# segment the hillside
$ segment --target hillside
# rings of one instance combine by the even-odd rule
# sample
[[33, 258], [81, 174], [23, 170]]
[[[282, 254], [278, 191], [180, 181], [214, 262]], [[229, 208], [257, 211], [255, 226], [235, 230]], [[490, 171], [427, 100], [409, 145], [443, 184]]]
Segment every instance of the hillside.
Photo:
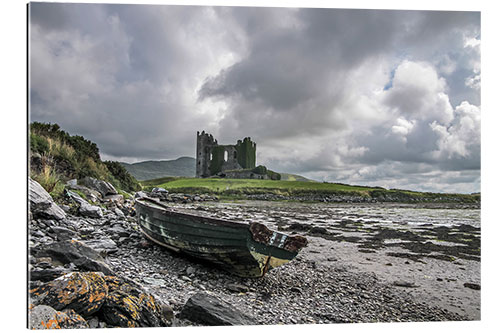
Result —
[[314, 182], [316, 181], [307, 178], [300, 175], [294, 174], [285, 173], [281, 173], [281, 180], [288, 181], [297, 181], [310, 182]]
[[476, 206], [480, 203], [480, 194], [475, 195], [463, 194], [453, 194], [422, 192], [394, 189], [386, 189], [379, 187], [356, 186], [337, 183], [289, 180], [259, 180], [255, 179], [197, 178], [164, 177], [164, 178], [140, 182], [145, 190], [150, 190], [154, 187], [164, 188], [173, 193], [176, 192], [193, 194], [202, 193], [218, 195], [230, 199], [286, 200], [337, 202], [372, 202], [445, 203], [464, 203]]
[[140, 184], [116, 161], [101, 161], [97, 145], [81, 136], [68, 134], [56, 124], [33, 122], [30, 126], [29, 150], [30, 166], [30, 177], [37, 181], [44, 189], [52, 195], [57, 196], [63, 191], [65, 182], [71, 179], [82, 179], [86, 176], [109, 182], [118, 189], [129, 192], [140, 190]]
[[[195, 177], [196, 169], [195, 171], [196, 159], [189, 157], [181, 157], [175, 160], [146, 161], [134, 163], [130, 163], [120, 162], [130, 174], [132, 174], [138, 181], [153, 180], [168, 177]], [[315, 181], [299, 175], [286, 173], [280, 173], [281, 177], [281, 180], [294, 181], [314, 182]]]
[[146, 180], [167, 177], [194, 177], [196, 172], [195, 167], [196, 160], [191, 157], [181, 157], [175, 160], [147, 161], [129, 164], [121, 162], [123, 167], [138, 180]]

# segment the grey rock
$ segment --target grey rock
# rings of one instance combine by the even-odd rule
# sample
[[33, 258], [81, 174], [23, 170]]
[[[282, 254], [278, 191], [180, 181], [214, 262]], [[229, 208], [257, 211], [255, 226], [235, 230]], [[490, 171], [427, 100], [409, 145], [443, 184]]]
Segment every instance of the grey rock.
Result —
[[128, 231], [119, 224], [114, 224], [108, 231], [111, 235], [113, 234], [118, 236], [121, 237], [126, 237], [130, 236], [130, 232]]
[[167, 190], [163, 188], [160, 188], [156, 187], [154, 188], [153, 188], [151, 192], [154, 193], [168, 193], [168, 190]]
[[118, 193], [114, 187], [110, 183], [90, 177], [85, 177], [79, 181], [80, 185], [83, 185], [98, 192], [104, 197], [108, 195], [113, 195]]
[[147, 197], [147, 193], [143, 191], [139, 191], [134, 194], [134, 199]]
[[95, 317], [92, 318], [87, 321], [89, 325], [89, 328], [94, 329], [99, 327], [99, 320]]
[[72, 180], [68, 180], [66, 183], [66, 185], [70, 187], [75, 186], [77, 186], [77, 179], [70, 179]]
[[39, 230], [32, 230], [30, 233], [32, 237], [36, 237], [39, 238], [47, 236], [41, 231]]
[[204, 325], [216, 326], [239, 325], [248, 325], [257, 324], [256, 320], [240, 311], [230, 304], [214, 296], [204, 293], [198, 293], [189, 298], [189, 299], [183, 307], [178, 317], [197, 323]]
[[117, 208], [116, 208], [112, 211], [120, 218], [125, 218], [125, 215], [121, 209]]
[[62, 220], [66, 218], [66, 213], [54, 202], [52, 198], [39, 183], [28, 177], [29, 183], [29, 194], [28, 192], [29, 200], [29, 209], [34, 217], [47, 218], [52, 218], [58, 220]]
[[45, 305], [36, 305], [29, 312], [29, 329], [54, 329], [58, 328], [69, 329], [89, 328], [89, 326], [83, 318], [72, 310], [64, 311], [57, 311], [52, 307]]
[[244, 293], [249, 291], [249, 288], [246, 286], [241, 284], [233, 283], [228, 283], [225, 288], [233, 292], [244, 292]]
[[36, 269], [30, 270], [29, 275], [30, 277], [30, 281], [37, 281], [48, 282], [53, 280], [61, 276], [70, 272], [71, 271], [70, 269], [59, 266], [57, 267], [45, 269]]
[[481, 288], [479, 284], [473, 283], [464, 283], [464, 287], [469, 288], [475, 290], [480, 290]]
[[29, 312], [29, 329], [40, 329], [55, 328], [58, 321], [61, 316], [58, 316], [58, 311], [49, 306], [45, 305], [39, 305], [32, 308]]
[[174, 313], [172, 307], [168, 306], [170, 305], [162, 304], [161, 307], [162, 315], [168, 320], [172, 320], [174, 316]]
[[77, 233], [67, 228], [54, 226], [50, 230], [56, 235], [57, 239], [61, 241], [64, 240], [68, 240], [73, 238], [77, 236]]
[[102, 210], [100, 207], [88, 204], [89, 203], [85, 203], [81, 205], [80, 204], [79, 213], [83, 216], [95, 218], [102, 218], [104, 215]]
[[395, 281], [394, 280], [393, 285], [401, 287], [405, 287], [412, 288], [418, 287], [415, 283], [406, 281]]
[[76, 193], [72, 191], [69, 190], [65, 192], [68, 196], [80, 206], [78, 210], [79, 214], [86, 217], [101, 218], [104, 216], [104, 215], [100, 207], [89, 204], [87, 201], [82, 198]]
[[116, 204], [120, 206], [124, 204], [124, 199], [123, 195], [119, 194], [115, 194], [111, 195], [108, 195], [103, 198], [103, 201], [107, 204], [111, 203]]
[[149, 277], [144, 277], [143, 280], [146, 283], [151, 285], [160, 286], [165, 286], [166, 284], [165, 280], [161, 279], [157, 279]]
[[105, 238], [83, 241], [84, 244], [90, 247], [104, 256], [108, 254], [117, 252], [118, 250], [117, 244], [111, 239], [107, 237], [103, 237]]
[[67, 240], [44, 245], [40, 248], [34, 249], [35, 257], [51, 257], [54, 262], [58, 262], [64, 265], [72, 263], [81, 270], [86, 271], [99, 271], [109, 275], [113, 275], [113, 272], [104, 259], [98, 252], [81, 242], [76, 240]]

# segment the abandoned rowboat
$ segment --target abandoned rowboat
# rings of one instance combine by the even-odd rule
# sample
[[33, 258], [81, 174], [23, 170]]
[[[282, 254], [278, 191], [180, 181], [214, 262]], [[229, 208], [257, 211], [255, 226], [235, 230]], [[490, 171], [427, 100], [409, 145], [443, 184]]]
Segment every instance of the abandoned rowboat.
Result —
[[151, 240], [171, 250], [184, 253], [216, 264], [225, 270], [242, 277], [262, 277], [270, 270], [286, 263], [293, 259], [303, 247], [307, 246], [307, 238], [300, 236], [291, 236], [268, 229], [265, 225], [256, 222], [244, 223], [203, 216], [176, 211], [174, 209], [149, 198], [136, 199], [136, 207], [138, 222], [143, 233]]

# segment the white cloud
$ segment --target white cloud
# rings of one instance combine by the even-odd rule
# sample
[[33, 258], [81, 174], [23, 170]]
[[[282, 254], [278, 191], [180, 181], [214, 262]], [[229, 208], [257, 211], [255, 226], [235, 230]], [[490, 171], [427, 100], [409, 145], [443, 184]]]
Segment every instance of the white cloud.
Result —
[[455, 156], [465, 158], [469, 156], [473, 150], [478, 151], [480, 146], [480, 108], [476, 106], [472, 105], [467, 102], [464, 102], [455, 109], [455, 117], [452, 122], [451, 126], [447, 127], [434, 122], [430, 126], [439, 136], [438, 145], [439, 149], [433, 153], [437, 157], [445, 157], [450, 158]]
[[395, 71], [392, 88], [388, 90], [385, 97], [388, 105], [394, 108], [396, 112], [414, 119], [424, 120], [431, 118], [447, 124], [452, 118], [453, 109], [450, 104], [446, 91], [447, 86], [444, 78], [438, 76], [437, 72], [430, 64], [405, 60], [399, 65]]
[[393, 125], [391, 129], [394, 134], [400, 135], [402, 140], [405, 142], [407, 141], [406, 137], [412, 130], [415, 124], [415, 121], [409, 121], [403, 118], [398, 118], [396, 122], [396, 125]]

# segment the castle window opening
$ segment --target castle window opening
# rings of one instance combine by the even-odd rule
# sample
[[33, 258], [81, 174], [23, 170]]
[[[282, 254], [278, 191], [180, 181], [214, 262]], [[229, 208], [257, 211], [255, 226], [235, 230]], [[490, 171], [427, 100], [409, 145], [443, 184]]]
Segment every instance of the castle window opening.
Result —
[[209, 160], [212, 161], [213, 156], [211, 152], [210, 155]]
[[237, 151], [234, 151], [234, 159], [238, 158], [237, 157]]
[[226, 161], [227, 163], [228, 157], [228, 152], [226, 151], [224, 151], [224, 161]]

